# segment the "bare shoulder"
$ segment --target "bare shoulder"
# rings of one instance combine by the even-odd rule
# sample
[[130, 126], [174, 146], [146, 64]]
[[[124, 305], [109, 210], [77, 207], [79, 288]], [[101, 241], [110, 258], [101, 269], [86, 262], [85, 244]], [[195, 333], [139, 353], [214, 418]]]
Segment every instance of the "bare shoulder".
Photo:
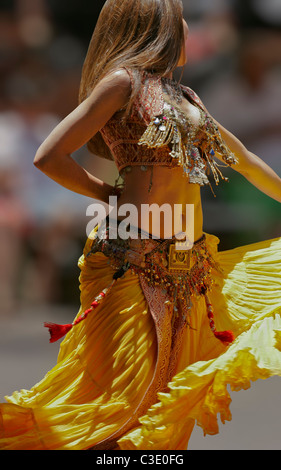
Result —
[[105, 77], [103, 77], [94, 89], [92, 93], [95, 95], [95, 92], [102, 93], [100, 94], [106, 95], [109, 93], [115, 95], [115, 99], [119, 99], [124, 100], [128, 99], [131, 93], [131, 81], [130, 77], [128, 73], [125, 69], [121, 68], [108, 73]]
[[108, 74], [106, 77], [108, 80], [112, 80], [116, 81], [119, 86], [129, 87], [130, 89], [131, 85], [131, 80], [130, 76], [128, 72], [124, 67], [117, 69], [114, 71]]
[[130, 78], [125, 70], [117, 70], [103, 77], [85, 99], [67, 116], [60, 122], [43, 143], [37, 153], [37, 161], [45, 159], [46, 155], [69, 155], [88, 142], [96, 133], [100, 131], [111, 118], [114, 114], [127, 104], [131, 86], [130, 82]]

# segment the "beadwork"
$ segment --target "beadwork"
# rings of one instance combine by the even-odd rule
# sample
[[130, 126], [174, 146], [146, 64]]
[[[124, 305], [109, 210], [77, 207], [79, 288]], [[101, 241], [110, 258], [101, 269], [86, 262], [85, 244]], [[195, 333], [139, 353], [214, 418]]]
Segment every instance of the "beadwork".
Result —
[[[213, 283], [211, 272], [213, 268], [222, 273], [221, 268], [215, 261], [207, 249], [205, 232], [193, 245], [188, 254], [185, 249], [178, 252], [175, 260], [170, 258], [172, 251], [170, 247], [174, 247], [175, 236], [164, 240], [120, 237], [119, 230], [117, 239], [109, 239], [109, 226], [98, 226], [102, 233], [96, 232], [90, 251], [86, 254], [86, 258], [99, 251], [109, 258], [108, 262], [115, 271], [110, 282], [92, 301], [90, 307], [80, 314], [71, 324], [61, 325], [50, 323], [44, 323], [50, 333], [50, 342], [57, 341], [79, 323], [85, 320], [101, 303], [111, 290], [119, 278], [122, 278], [129, 268], [133, 274], [137, 274], [142, 285], [144, 284], [156, 291], [159, 286], [166, 299], [164, 302], [168, 308], [173, 307], [173, 312], [171, 318], [171, 324], [172, 330], [179, 331], [188, 325], [192, 330], [191, 317], [192, 297], [204, 296], [210, 328], [214, 335], [218, 339], [226, 346], [233, 342], [235, 338], [232, 331], [216, 331], [213, 309], [208, 293]], [[109, 215], [105, 220], [109, 223]]]
[[[125, 182], [119, 184], [119, 178], [124, 178], [124, 173], [131, 171], [133, 165], [139, 165], [144, 172], [148, 166], [161, 165], [173, 168], [180, 165], [183, 169], [183, 175], [187, 177], [190, 184], [209, 185], [215, 198], [215, 195], [208, 176], [212, 171], [216, 186], [219, 184], [220, 178], [225, 181], [230, 180], [223, 175], [219, 168], [230, 166], [238, 162], [238, 158], [233, 154], [224, 141], [216, 124], [198, 96], [193, 90], [168, 78], [152, 74], [146, 71], [142, 71], [142, 86], [134, 104], [132, 115], [126, 121], [125, 125], [118, 117], [111, 118], [101, 132], [112, 153], [119, 172], [119, 176], [115, 184], [125, 190]], [[180, 104], [184, 95], [200, 111], [200, 117], [198, 125], [194, 125], [188, 115], [181, 109]], [[216, 153], [221, 156], [226, 165], [217, 163], [214, 159]], [[148, 190], [150, 192], [152, 185], [152, 173]], [[140, 152], [137, 147], [142, 146], [145, 152]], [[133, 81], [132, 71], [126, 67]]]
[[[228, 178], [224, 176], [218, 168], [220, 165], [213, 159], [216, 151], [222, 154], [223, 159], [227, 164], [226, 166], [237, 163], [238, 160], [222, 141], [218, 128], [209, 114], [197, 105], [200, 113], [200, 119], [198, 125], [194, 125], [190, 118], [185, 114], [177, 104], [172, 103], [167, 95], [164, 100], [163, 112], [159, 115], [153, 117], [150, 123], [138, 142], [139, 145], [144, 145], [150, 148], [155, 148], [167, 145], [170, 147], [170, 156], [178, 161], [178, 165], [183, 168], [183, 174], [189, 178], [189, 183], [192, 183], [201, 185], [210, 184], [206, 172], [208, 164], [212, 172], [217, 186], [219, 183], [219, 175], [223, 180], [228, 181]], [[174, 84], [173, 79], [170, 84]]]
[[122, 268], [125, 273], [129, 268], [133, 274], [139, 274], [144, 277], [148, 284], [154, 286], [160, 286], [168, 296], [169, 302], [173, 303], [174, 313], [173, 322], [178, 315], [178, 301], [180, 300], [183, 306], [183, 319], [186, 325], [191, 326], [189, 315], [192, 305], [192, 297], [200, 298], [203, 295], [210, 289], [213, 283], [211, 273], [212, 269], [221, 270], [207, 249], [205, 241], [205, 234], [198, 240], [194, 244], [191, 249], [185, 250], [185, 254], [189, 251], [190, 257], [190, 268], [181, 267], [174, 269], [169, 269], [169, 260], [170, 248], [174, 246], [176, 240], [174, 236], [161, 242], [159, 239], [124, 239], [119, 236], [115, 239], [109, 239], [108, 235], [109, 227], [108, 226], [101, 232], [100, 237], [96, 237], [93, 241], [91, 249], [87, 255], [88, 256], [99, 251], [104, 253], [109, 259], [109, 263], [113, 269], [118, 270]]

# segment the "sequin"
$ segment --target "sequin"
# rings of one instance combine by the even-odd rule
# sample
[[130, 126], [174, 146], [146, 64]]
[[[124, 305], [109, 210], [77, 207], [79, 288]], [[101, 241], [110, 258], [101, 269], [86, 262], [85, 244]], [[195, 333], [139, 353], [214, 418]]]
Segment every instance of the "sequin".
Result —
[[[189, 88], [181, 84], [177, 86], [178, 97], [182, 94], [200, 111], [200, 117], [198, 125], [194, 125], [192, 121], [179, 105], [179, 99], [174, 102], [173, 97], [163, 91], [163, 77], [143, 71], [141, 73], [141, 86], [133, 105], [132, 113], [125, 123], [117, 116], [113, 116], [100, 131], [111, 152], [120, 176], [122, 176], [122, 170], [136, 165], [143, 166], [161, 165], [171, 167], [182, 167], [184, 177], [188, 178], [190, 184], [208, 185], [212, 188], [208, 174], [212, 173], [216, 185], [220, 183], [220, 178], [225, 181], [230, 180], [221, 173], [219, 166], [230, 166], [238, 162], [238, 158], [233, 154], [224, 141], [215, 122], [204, 106], [197, 94]], [[217, 153], [221, 156], [226, 165], [219, 164], [213, 159]], [[132, 69], [125, 67], [130, 76], [132, 84], [134, 84], [134, 78]], [[147, 188], [150, 192], [152, 184], [152, 180]], [[167, 84], [174, 81], [165, 78]]]
[[[210, 183], [206, 173], [208, 163], [213, 173], [216, 185], [219, 183], [219, 174], [225, 181], [229, 180], [217, 169], [218, 165], [213, 159], [215, 152], [213, 146], [221, 153], [224, 161], [229, 165], [238, 161], [235, 156], [226, 146], [222, 140], [217, 127], [207, 112], [198, 106], [200, 113], [199, 125], [194, 125], [190, 118], [177, 106], [172, 105], [166, 97], [163, 109], [165, 113], [153, 118], [138, 142], [139, 145], [144, 145], [150, 148], [156, 148], [166, 145], [170, 146], [170, 155], [174, 159], [178, 160], [179, 165], [183, 167], [183, 174], [189, 178], [189, 183], [204, 185]], [[198, 133], [202, 130], [202, 136], [198, 139]]]

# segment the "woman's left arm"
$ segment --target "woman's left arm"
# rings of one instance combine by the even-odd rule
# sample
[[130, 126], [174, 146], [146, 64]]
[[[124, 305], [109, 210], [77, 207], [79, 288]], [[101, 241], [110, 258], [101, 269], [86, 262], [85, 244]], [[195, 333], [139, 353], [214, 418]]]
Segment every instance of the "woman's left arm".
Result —
[[[281, 179], [270, 166], [269, 166], [260, 158], [245, 147], [240, 140], [216, 121], [213, 119], [218, 127], [222, 137], [229, 148], [239, 160], [239, 163], [234, 164], [232, 168], [241, 174], [252, 184], [268, 196], [281, 203]], [[216, 157], [223, 161], [221, 156], [216, 153]]]

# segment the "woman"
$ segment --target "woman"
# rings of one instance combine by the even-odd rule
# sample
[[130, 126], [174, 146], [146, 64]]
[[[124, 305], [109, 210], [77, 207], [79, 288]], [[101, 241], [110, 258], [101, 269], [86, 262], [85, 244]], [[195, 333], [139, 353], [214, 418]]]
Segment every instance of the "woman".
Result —
[[[15, 392], [1, 407], [1, 430], [0, 449], [186, 449], [195, 421], [209, 434], [218, 433], [217, 414], [221, 414], [222, 421], [230, 419], [228, 385], [234, 390], [249, 387], [249, 381], [281, 374], [280, 334], [281, 330], [280, 237], [221, 252], [218, 251], [219, 238], [204, 231], [199, 187], [210, 184], [207, 169], [211, 170], [217, 185], [223, 176], [214, 160], [214, 156], [236, 170], [267, 195], [281, 202], [281, 178], [258, 157], [247, 150], [242, 143], [213, 119], [193, 91], [173, 80], [173, 70], [186, 64], [188, 27], [183, 17], [181, 0], [108, 0], [102, 10], [90, 44], [82, 75], [79, 106], [58, 125], [37, 151], [34, 163], [45, 174], [70, 190], [108, 203], [110, 196], [117, 195], [117, 221], [106, 217], [91, 232], [79, 262], [80, 270], [81, 308], [72, 324], [66, 325], [48, 325], [52, 342], [67, 334], [61, 344], [57, 365], [30, 391]], [[114, 160], [124, 181], [123, 185], [110, 186], [90, 174], [71, 158], [71, 153], [86, 143], [95, 154]], [[179, 225], [166, 227], [162, 220], [155, 227], [148, 211], [141, 210], [153, 204], [170, 208], [169, 217]], [[136, 208], [129, 239], [124, 226], [125, 203]], [[194, 208], [194, 226], [188, 210]], [[120, 230], [112, 237], [115, 222]]]

